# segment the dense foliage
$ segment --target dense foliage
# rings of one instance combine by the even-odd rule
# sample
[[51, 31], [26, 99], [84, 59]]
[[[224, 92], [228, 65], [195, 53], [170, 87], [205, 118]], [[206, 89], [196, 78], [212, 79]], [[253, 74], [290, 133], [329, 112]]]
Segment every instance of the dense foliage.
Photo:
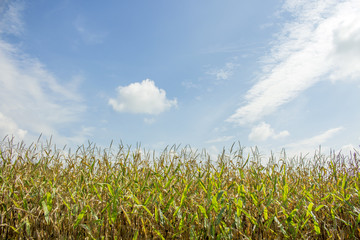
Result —
[[116, 148], [100, 149], [91, 144], [78, 148], [75, 153], [57, 149], [50, 144], [43, 146], [38, 142], [28, 147], [21, 143], [15, 144], [10, 140], [1, 142], [0, 163], [0, 239], [188, 239], [352, 239], [360, 237], [360, 175], [358, 171], [360, 156], [358, 151], [347, 156], [331, 153], [327, 156], [318, 152], [311, 158], [307, 157], [287, 158], [283, 151], [278, 160], [271, 156], [267, 164], [263, 164], [256, 149], [246, 155], [240, 145], [235, 151], [233, 147], [219, 155], [217, 161], [211, 161], [206, 151], [198, 152], [188, 147], [181, 149], [174, 146], [166, 149], [159, 155], [120, 145]]

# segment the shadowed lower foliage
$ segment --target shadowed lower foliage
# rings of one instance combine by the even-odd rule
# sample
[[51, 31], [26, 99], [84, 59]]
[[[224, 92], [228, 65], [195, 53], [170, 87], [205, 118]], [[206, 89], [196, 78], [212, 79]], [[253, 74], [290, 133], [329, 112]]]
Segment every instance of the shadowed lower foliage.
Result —
[[241, 145], [235, 151], [233, 147], [219, 155], [217, 161], [211, 161], [206, 151], [198, 152], [188, 147], [180, 149], [174, 146], [166, 149], [159, 155], [120, 145], [116, 148], [100, 149], [91, 144], [79, 147], [75, 153], [58, 150], [49, 143], [44, 147], [38, 142], [28, 147], [21, 143], [15, 144], [8, 138], [1, 142], [0, 163], [0, 239], [7, 239], [355, 239], [360, 237], [360, 199], [359, 195], [360, 175], [358, 171], [359, 151], [347, 156], [331, 153], [327, 156], [317, 153], [311, 158], [300, 157], [288, 159], [283, 151], [278, 161], [272, 156], [265, 165], [260, 160], [259, 152], [255, 150], [245, 156]]

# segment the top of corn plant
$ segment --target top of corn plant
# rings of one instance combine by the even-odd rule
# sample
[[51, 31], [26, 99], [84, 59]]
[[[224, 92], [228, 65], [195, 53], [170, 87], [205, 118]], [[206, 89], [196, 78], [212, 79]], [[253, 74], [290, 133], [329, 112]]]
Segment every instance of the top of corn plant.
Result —
[[211, 161], [206, 151], [199, 151], [186, 147], [181, 149], [176, 146], [169, 147], [159, 154], [137, 148], [133, 150], [121, 144], [117, 147], [111, 146], [107, 149], [103, 150], [90, 143], [86, 146], [80, 146], [75, 152], [59, 150], [49, 142], [43, 146], [39, 141], [28, 146], [21, 143], [16, 143], [10, 138], [5, 138], [0, 144], [0, 239], [24, 238], [29, 239], [180, 239], [314, 239], [355, 239], [360, 237], [359, 151], [346, 155], [332, 153], [325, 155], [318, 152], [312, 157], [300, 157], [288, 159], [284, 151], [279, 159], [271, 156], [265, 165], [256, 149], [245, 155], [243, 147], [232, 145], [228, 151], [220, 152], [216, 161]]

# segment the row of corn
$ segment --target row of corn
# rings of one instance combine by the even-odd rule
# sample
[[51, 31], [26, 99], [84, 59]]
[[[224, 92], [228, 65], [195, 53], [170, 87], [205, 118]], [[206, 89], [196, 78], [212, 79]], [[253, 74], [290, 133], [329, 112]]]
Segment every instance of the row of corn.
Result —
[[217, 161], [212, 161], [206, 151], [198, 152], [188, 147], [181, 149], [175, 146], [166, 149], [158, 155], [121, 145], [103, 150], [91, 144], [86, 147], [79, 147], [75, 153], [58, 150], [51, 145], [41, 146], [38, 142], [26, 147], [23, 143], [15, 144], [11, 141], [1, 143], [0, 162], [0, 239], [357, 239], [360, 235], [360, 175], [358, 171], [360, 156], [356, 151], [348, 156], [332, 154], [326, 156], [318, 153], [311, 157], [286, 158], [285, 154], [277, 160], [273, 156], [265, 164], [261, 161], [257, 150], [245, 155], [241, 146], [236, 150], [232, 147], [218, 156]]

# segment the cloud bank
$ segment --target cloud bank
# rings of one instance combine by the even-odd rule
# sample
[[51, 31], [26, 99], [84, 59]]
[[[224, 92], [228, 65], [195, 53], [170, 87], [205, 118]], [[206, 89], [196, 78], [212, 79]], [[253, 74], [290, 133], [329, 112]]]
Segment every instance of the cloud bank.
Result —
[[110, 104], [115, 111], [121, 112], [138, 113], [142, 113], [156, 115], [161, 113], [177, 105], [177, 99], [170, 100], [166, 98], [166, 94], [165, 90], [156, 87], [154, 81], [149, 79], [145, 79], [140, 84], [139, 82], [133, 83], [127, 86], [120, 86], [116, 89], [117, 93], [117, 98], [111, 98], [108, 103]]
[[288, 0], [284, 3], [282, 11], [290, 14], [291, 20], [285, 24], [282, 31], [278, 36], [271, 49], [269, 56], [263, 60], [263, 72], [259, 80], [247, 93], [245, 97], [246, 103], [227, 119], [227, 121], [242, 125], [258, 121], [277, 110], [280, 106], [296, 98], [299, 94], [319, 81], [324, 80], [336, 81], [341, 80], [359, 80], [360, 76], [360, 5], [358, 0], [339, 1], [335, 0], [305, 1]]

